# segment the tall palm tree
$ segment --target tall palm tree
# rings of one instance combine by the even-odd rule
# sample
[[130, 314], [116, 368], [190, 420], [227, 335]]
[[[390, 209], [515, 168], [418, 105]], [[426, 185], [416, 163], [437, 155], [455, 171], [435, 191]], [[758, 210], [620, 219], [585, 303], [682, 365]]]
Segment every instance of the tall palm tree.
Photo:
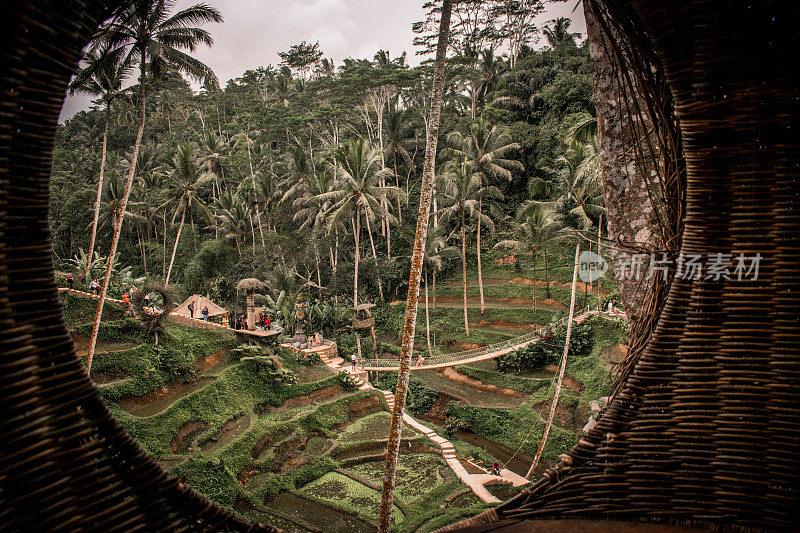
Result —
[[[335, 183], [332, 172], [325, 170], [325, 171], [313, 174], [302, 197], [296, 199], [292, 206], [297, 210], [294, 216], [294, 220], [301, 223], [299, 230], [310, 228], [313, 232], [317, 233], [324, 228], [324, 217], [326, 212], [330, 207], [330, 202], [319, 199], [325, 194], [335, 190]], [[317, 236], [313, 237], [317, 279], [317, 285], [322, 286], [320, 267], [320, 260]]]
[[330, 59], [326, 58], [321, 58], [316, 68], [316, 74], [320, 77], [333, 78], [335, 75], [336, 67], [334, 61]]
[[470, 335], [468, 322], [467, 301], [466, 246], [466, 230], [468, 221], [474, 220], [479, 225], [493, 226], [492, 219], [478, 209], [483, 198], [492, 199], [502, 198], [500, 190], [493, 186], [483, 185], [481, 175], [473, 171], [471, 164], [467, 159], [462, 159], [460, 163], [454, 161], [449, 164], [445, 173], [439, 177], [440, 185], [436, 188], [442, 192], [442, 196], [446, 207], [439, 209], [440, 220], [451, 220], [459, 230], [462, 250], [461, 256], [462, 262], [464, 322], [466, 336]]
[[271, 169], [262, 170], [256, 171], [255, 195], [264, 207], [264, 211], [266, 219], [267, 230], [277, 231], [272, 216], [272, 211], [274, 208], [276, 201], [280, 199], [279, 188], [279, 178]]
[[[180, 50], [194, 51], [199, 44], [211, 45], [213, 41], [208, 31], [194, 26], [199, 23], [222, 22], [222, 17], [218, 10], [204, 4], [195, 5], [170, 15], [177, 0], [130, 0], [108, 24], [100, 40], [114, 47], [120, 46], [126, 50], [125, 62], [129, 64], [138, 63], [140, 112], [139, 124], [120, 210], [124, 214], [133, 183], [138, 156], [143, 137], [146, 117], [146, 92], [148, 71], [157, 78], [169, 64], [193, 78], [204, 81], [217, 80], [210, 68]], [[121, 225], [125, 216], [121, 216], [113, 237], [106, 271], [97, 308], [87, 359], [87, 373], [91, 368], [100, 322], [120, 235]]]
[[[105, 122], [102, 140], [102, 151], [97, 192], [94, 208], [94, 214], [88, 256], [93, 256], [95, 246], [106, 159], [108, 133], [113, 105], [124, 93], [122, 86], [130, 71], [131, 65], [125, 62], [124, 48], [110, 48], [108, 43], [101, 43], [97, 49], [86, 51], [83, 60], [83, 67], [76, 75], [70, 85], [70, 94], [83, 93], [98, 97], [94, 102], [105, 106]], [[89, 271], [87, 270], [83, 272], [84, 279]]]
[[221, 229], [226, 239], [233, 239], [240, 257], [242, 256], [240, 244], [240, 239], [247, 234], [247, 221], [249, 217], [249, 210], [246, 204], [239, 194], [236, 194], [232, 189], [228, 188], [223, 191], [215, 201], [213, 206], [215, 227]]
[[[456, 130], [448, 136], [448, 142], [454, 147], [453, 152], [457, 158], [466, 160], [472, 172], [479, 176], [482, 187], [489, 187], [492, 181], [497, 178], [509, 181], [513, 178], [511, 170], [523, 171], [524, 167], [520, 162], [509, 157], [513, 153], [520, 149], [520, 145], [512, 141], [510, 135], [503, 130], [494, 125], [490, 125], [481, 118], [471, 124], [466, 135]], [[480, 311], [483, 315], [485, 310], [483, 283], [482, 284], [481, 236], [483, 205], [483, 198], [478, 196], [478, 220], [476, 244], [477, 252], [478, 281], [480, 300]], [[499, 190], [492, 188], [485, 188], [493, 197], [489, 200], [497, 198]], [[486, 219], [491, 223], [491, 218]]]
[[[406, 182], [405, 203], [408, 204], [408, 183], [410, 175], [414, 168], [412, 155], [409, 151], [417, 141], [413, 136], [414, 132], [413, 127], [409, 119], [409, 110], [401, 110], [387, 111], [384, 120], [384, 138], [387, 151], [391, 154], [394, 173], [396, 178], [396, 186], [400, 187], [398, 168], [398, 159], [406, 165], [408, 172]], [[400, 205], [398, 197], [398, 218], [402, 218]]]
[[335, 190], [315, 196], [318, 202], [329, 202], [330, 206], [325, 213], [327, 228], [329, 232], [348, 219], [352, 219], [355, 244], [354, 305], [358, 305], [358, 281], [360, 254], [361, 217], [364, 217], [376, 267], [376, 277], [378, 284], [380, 298], [383, 299], [382, 285], [378, 268], [378, 260], [372, 237], [371, 221], [379, 217], [384, 217], [396, 224], [396, 218], [386, 211], [380, 201], [382, 197], [395, 197], [400, 191], [395, 187], [379, 186], [380, 180], [392, 171], [381, 168], [381, 156], [378, 148], [369, 146], [361, 137], [341, 145], [334, 153], [335, 164], [330, 164], [330, 170], [337, 173]]
[[395, 395], [395, 405], [393, 410], [386, 456], [382, 494], [379, 517], [379, 533], [389, 533], [391, 526], [391, 519], [396, 473], [403, 422], [403, 417], [410, 374], [410, 360], [413, 349], [423, 256], [430, 216], [430, 210], [433, 187], [440, 118], [443, 96], [445, 58], [448, 45], [451, 13], [453, 0], [443, 0], [441, 9], [439, 35], [434, 66], [432, 94], [420, 198], [420, 204], [414, 243], [402, 340], [400, 364]]
[[[256, 180], [253, 155], [253, 149], [256, 144], [255, 136], [260, 132], [247, 130], [239, 133], [232, 138], [234, 142], [234, 149], [245, 144], [247, 151], [252, 187], [254, 194], [254, 202], [256, 219], [259, 229], [262, 247], [266, 247], [264, 238], [262, 221], [261, 221], [258, 197], [255, 193], [256, 187]], [[255, 235], [253, 241], [253, 249], [255, 252]]]
[[198, 155], [197, 145], [193, 143], [180, 144], [172, 159], [166, 163], [166, 174], [169, 180], [168, 185], [169, 204], [173, 207], [172, 224], [180, 214], [180, 221], [165, 281], [166, 286], [169, 283], [176, 253], [187, 214], [192, 218], [194, 211], [208, 217], [208, 211], [207, 207], [200, 197], [203, 188], [215, 178], [213, 174], [204, 170], [202, 161]]
[[[501, 241], [496, 244], [494, 248], [512, 248], [520, 250], [529, 250], [536, 254], [544, 249], [546, 294], [550, 298], [548, 265], [547, 256], [547, 242], [558, 234], [564, 226], [562, 215], [550, 205], [545, 204], [536, 209], [520, 210], [514, 229], [516, 239], [510, 239]], [[534, 261], [532, 294], [533, 298], [533, 321], [535, 327], [536, 313], [536, 270]]]
[[429, 228], [426, 242], [426, 246], [424, 258], [424, 268], [425, 300], [426, 326], [426, 337], [429, 355], [433, 355], [432, 350], [430, 331], [429, 291], [428, 286], [428, 272], [432, 269], [435, 277], [437, 271], [441, 271], [444, 265], [444, 257], [446, 253], [453, 253], [455, 249], [446, 245], [446, 239], [441, 226], [437, 228]]
[[303, 147], [297, 144], [293, 144], [284, 156], [281, 166], [284, 180], [289, 186], [281, 198], [281, 202], [287, 202], [305, 196], [307, 190], [313, 190], [315, 178], [313, 165], [311, 159]]
[[575, 39], [581, 37], [581, 33], [577, 32], [569, 32], [569, 27], [571, 23], [571, 19], [565, 17], [561, 17], [550, 21], [542, 30], [551, 48], [556, 49], [561, 45], [567, 43], [575, 45]]
[[277, 105], [288, 107], [292, 97], [297, 91], [296, 85], [293, 82], [291, 75], [287, 75], [283, 73], [275, 77], [271, 85], [271, 90], [273, 94], [272, 102]]

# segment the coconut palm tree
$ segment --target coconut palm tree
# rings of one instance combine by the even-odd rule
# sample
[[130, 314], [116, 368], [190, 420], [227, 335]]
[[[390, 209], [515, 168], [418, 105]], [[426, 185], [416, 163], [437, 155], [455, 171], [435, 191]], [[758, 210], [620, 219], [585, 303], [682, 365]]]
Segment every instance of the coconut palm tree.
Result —
[[426, 246], [424, 258], [424, 268], [425, 300], [426, 324], [426, 336], [429, 355], [432, 355], [432, 347], [430, 333], [429, 290], [428, 287], [428, 276], [429, 270], [433, 270], [434, 279], [437, 272], [443, 270], [445, 255], [456, 252], [455, 248], [446, 246], [446, 237], [441, 226], [437, 228], [429, 228], [426, 242]]
[[242, 198], [231, 189], [229, 188], [224, 190], [213, 203], [215, 228], [221, 229], [225, 238], [234, 240], [240, 257], [242, 256], [240, 241], [247, 233], [247, 221], [250, 215], [248, 207]]
[[549, 22], [543, 29], [543, 33], [547, 40], [550, 47], [555, 49], [561, 45], [567, 43], [575, 45], [575, 39], [582, 37], [580, 32], [569, 32], [569, 27], [571, 23], [571, 19], [564, 17], [560, 17]]
[[[546, 293], [548, 298], [550, 297], [549, 274], [547, 256], [547, 242], [556, 236], [564, 226], [562, 215], [547, 203], [537, 209], [521, 210], [518, 218], [514, 227], [515, 239], [502, 240], [496, 244], [494, 248], [511, 248], [519, 250], [528, 250], [536, 254], [544, 249], [545, 263], [545, 271]], [[536, 269], [533, 268], [533, 286], [532, 290], [533, 302], [533, 320], [535, 326], [536, 314]]]
[[383, 217], [396, 224], [396, 218], [385, 210], [380, 201], [382, 197], [394, 198], [400, 191], [395, 187], [379, 186], [380, 180], [385, 176], [389, 175], [391, 171], [381, 168], [381, 157], [378, 149], [367, 144], [361, 137], [341, 145], [334, 153], [335, 164], [329, 163], [330, 172], [337, 172], [335, 190], [315, 196], [318, 202], [327, 202], [330, 206], [325, 213], [326, 227], [329, 233], [350, 218], [352, 224], [355, 244], [354, 305], [358, 305], [358, 280], [360, 253], [361, 217], [365, 220], [375, 263], [380, 298], [383, 299], [382, 285], [378, 269], [378, 261], [373, 239], [370, 221], [374, 221], [378, 217]]
[[[234, 149], [244, 144], [247, 149], [248, 158], [252, 187], [254, 194], [254, 201], [256, 220], [258, 225], [262, 247], [266, 247], [264, 238], [262, 221], [261, 221], [258, 197], [255, 193], [256, 187], [256, 179], [253, 160], [253, 148], [256, 144], [255, 136], [260, 132], [255, 130], [251, 131], [248, 126], [247, 130], [239, 133], [232, 138], [234, 142]], [[253, 235], [253, 250], [255, 253], [255, 235]]]
[[439, 184], [436, 189], [442, 191], [442, 197], [446, 207], [439, 209], [440, 220], [452, 221], [460, 233], [462, 249], [461, 257], [462, 261], [464, 321], [466, 336], [470, 335], [468, 322], [467, 303], [466, 246], [466, 234], [467, 222], [474, 220], [479, 225], [493, 226], [493, 222], [490, 217], [480, 211], [479, 207], [484, 198], [493, 200], [502, 198], [500, 190], [493, 186], [483, 185], [481, 174], [473, 171], [471, 162], [463, 158], [459, 164], [454, 161], [447, 165], [445, 173], [439, 177]]
[[[98, 98], [93, 103], [105, 105], [105, 121], [102, 139], [102, 151], [97, 192], [94, 208], [94, 214], [88, 256], [93, 256], [95, 246], [106, 159], [108, 132], [114, 103], [121, 98], [124, 93], [122, 86], [131, 69], [131, 65], [125, 62], [124, 48], [110, 48], [108, 43], [100, 43], [98, 48], [86, 52], [82, 61], [83, 67], [75, 76], [70, 85], [70, 94], [81, 93], [88, 94]], [[88, 271], [84, 271], [82, 275], [85, 279]]]
[[[181, 50], [194, 51], [199, 44], [211, 45], [213, 40], [207, 31], [195, 26], [199, 23], [222, 22], [222, 18], [218, 10], [204, 4], [198, 4], [169, 15], [176, 4], [176, 0], [130, 0], [105, 27], [100, 42], [106, 42], [111, 47], [122, 47], [126, 50], [124, 62], [128, 64], [138, 64], [140, 74], [139, 81], [140, 118], [130, 166], [119, 211], [124, 214], [134, 179], [137, 160], [143, 137], [146, 117], [146, 92], [148, 72], [157, 78], [170, 64], [186, 75], [202, 81], [217, 80], [210, 68]], [[120, 235], [121, 225], [125, 216], [121, 216], [113, 237], [108, 262], [99, 300], [87, 357], [87, 372], [91, 369], [102, 312]]]
[[175, 257], [187, 214], [194, 225], [193, 213], [198, 212], [208, 218], [208, 209], [200, 197], [201, 192], [214, 178], [213, 174], [205, 170], [201, 159], [198, 155], [198, 146], [194, 143], [186, 143], [179, 146], [172, 159], [166, 163], [166, 174], [168, 178], [168, 198], [173, 210], [172, 219], [172, 225], [180, 214], [180, 221], [165, 281], [165, 285], [169, 284]]
[[[416, 140], [413, 136], [414, 132], [410, 119], [410, 111], [401, 109], [387, 112], [384, 118], [384, 138], [386, 149], [391, 156], [397, 187], [400, 187], [398, 168], [399, 161], [405, 163], [408, 172], [406, 182], [405, 203], [408, 204], [409, 182], [410, 175], [414, 168], [412, 153], [408, 151], [416, 144]], [[398, 197], [398, 218], [402, 218], [399, 200]]]
[[410, 373], [410, 360], [413, 348], [422, 265], [429, 223], [441, 109], [442, 105], [445, 59], [447, 49], [452, 5], [452, 0], [443, 0], [441, 8], [439, 35], [434, 66], [433, 85], [424, 164], [420, 197], [420, 204], [414, 243], [402, 340], [400, 366], [395, 394], [395, 405], [393, 410], [387, 449], [381, 502], [379, 516], [379, 533], [390, 533], [396, 470], [398, 460], [403, 417]]
[[254, 303], [254, 293], [257, 291], [261, 291], [264, 289], [264, 285], [257, 279], [253, 278], [246, 278], [237, 283], [237, 291], [245, 290], [246, 294], [247, 320], [247, 330], [255, 330], [256, 317]]
[[332, 78], [335, 76], [336, 67], [334, 61], [330, 59], [326, 58], [321, 58], [316, 68], [316, 72], [317, 76], [321, 77]]
[[297, 91], [296, 85], [294, 84], [290, 74], [282, 73], [275, 77], [271, 85], [271, 90], [273, 94], [272, 100], [273, 104], [288, 107], [292, 97]]
[[297, 144], [293, 144], [285, 155], [282, 162], [283, 176], [284, 182], [290, 185], [282, 196], [280, 202], [288, 202], [304, 196], [308, 190], [313, 190], [315, 180], [313, 163], [303, 147]]
[[[448, 136], [448, 142], [453, 146], [452, 153], [459, 159], [465, 159], [468, 163], [472, 172], [479, 176], [482, 187], [489, 187], [494, 179], [504, 179], [508, 181], [512, 179], [511, 170], [524, 171], [524, 165], [508, 156], [520, 149], [520, 145], [512, 141], [510, 135], [495, 125], [490, 125], [481, 118], [471, 124], [466, 135], [456, 130]], [[485, 310], [483, 285], [482, 280], [481, 241], [481, 229], [483, 224], [479, 222], [477, 228], [476, 246], [477, 250], [478, 281], [480, 301], [480, 311], [482, 315]], [[483, 198], [478, 196], [478, 215], [483, 214]], [[497, 198], [500, 190], [486, 188], [493, 198]], [[479, 216], [478, 221], [483, 220], [483, 216]], [[486, 219], [491, 223], [491, 217]]]

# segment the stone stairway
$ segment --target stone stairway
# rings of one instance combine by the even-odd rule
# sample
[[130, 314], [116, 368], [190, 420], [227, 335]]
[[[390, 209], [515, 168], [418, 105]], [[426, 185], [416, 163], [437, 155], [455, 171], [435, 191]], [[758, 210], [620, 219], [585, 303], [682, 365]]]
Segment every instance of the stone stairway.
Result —
[[[419, 422], [404, 411], [403, 416], [403, 422], [423, 434], [440, 447], [444, 459], [456, 475], [483, 501], [489, 503], [500, 503], [500, 500], [490, 493], [485, 485], [491, 482], [497, 482], [508, 485], [521, 486], [529, 483], [528, 480], [506, 469], [501, 470], [501, 476], [496, 476], [488, 473], [482, 474], [469, 474], [457, 454], [453, 445], [450, 441], [438, 435], [435, 431]], [[360, 390], [375, 389], [366, 379], [367, 372], [353, 367], [349, 364], [342, 366], [343, 359], [339, 357], [331, 357], [329, 353], [324, 354], [320, 353], [320, 360], [336, 372], [346, 372], [354, 378]], [[389, 391], [377, 389], [383, 394], [390, 412], [395, 410], [395, 395]]]

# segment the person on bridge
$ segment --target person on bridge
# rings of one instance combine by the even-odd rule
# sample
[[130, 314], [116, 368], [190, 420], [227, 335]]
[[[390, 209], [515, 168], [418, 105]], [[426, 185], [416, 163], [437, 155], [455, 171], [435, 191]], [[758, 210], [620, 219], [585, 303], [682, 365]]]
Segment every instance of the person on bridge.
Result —
[[271, 319], [269, 315], [267, 314], [264, 321], [264, 327], [265, 331], [269, 331], [271, 326]]
[[125, 305], [127, 314], [132, 316], [131, 309], [130, 300], [128, 296], [127, 292], [123, 292], [122, 296], [122, 300]]
[[100, 289], [100, 285], [97, 279], [93, 279], [91, 283], [90, 284], [90, 288], [91, 292], [95, 295], [99, 294]]

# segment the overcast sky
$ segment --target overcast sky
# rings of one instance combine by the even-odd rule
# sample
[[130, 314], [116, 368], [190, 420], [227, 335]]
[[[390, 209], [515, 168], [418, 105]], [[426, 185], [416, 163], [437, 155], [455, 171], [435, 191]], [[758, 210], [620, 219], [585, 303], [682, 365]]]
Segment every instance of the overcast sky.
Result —
[[[205, 0], [221, 11], [225, 23], [206, 25], [214, 39], [214, 47], [202, 47], [193, 55], [212, 68], [219, 78], [223, 87], [229, 79], [241, 76], [245, 70], [281, 62], [278, 53], [301, 41], [319, 42], [325, 57], [332, 58], [338, 66], [344, 58], [371, 58], [379, 48], [388, 50], [393, 58], [406, 51], [410, 65], [417, 65], [420, 60], [412, 43], [414, 35], [411, 29], [412, 23], [423, 19], [422, 0]], [[577, 0], [549, 4], [538, 20], [540, 26], [548, 20], [561, 16], [572, 17], [571, 31], [585, 33], [585, 25], [582, 9]], [[78, 95], [67, 99], [60, 117], [62, 121], [91, 106], [89, 97]], [[178, 0], [178, 9], [194, 4], [199, 0]]]

